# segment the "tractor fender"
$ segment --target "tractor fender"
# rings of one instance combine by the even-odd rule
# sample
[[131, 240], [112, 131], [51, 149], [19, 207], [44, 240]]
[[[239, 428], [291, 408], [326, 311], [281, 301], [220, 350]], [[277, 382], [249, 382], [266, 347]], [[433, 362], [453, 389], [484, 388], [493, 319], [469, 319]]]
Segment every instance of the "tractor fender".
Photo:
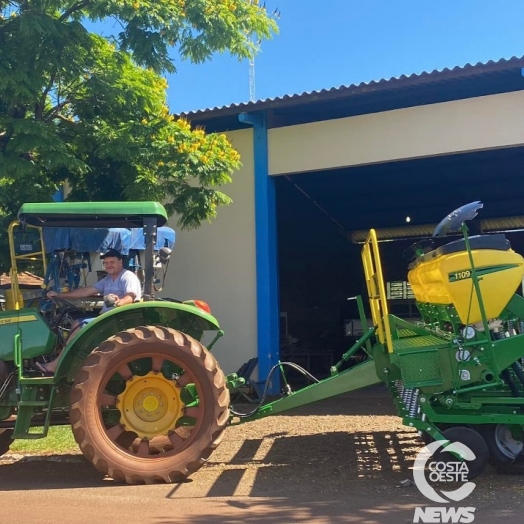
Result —
[[216, 318], [195, 306], [178, 302], [158, 301], [151, 301], [132, 304], [115, 308], [101, 315], [82, 328], [61, 353], [55, 376], [66, 376], [68, 381], [72, 381], [86, 358], [100, 343], [119, 332], [141, 326], [149, 325], [169, 327], [185, 333], [198, 340], [202, 339], [203, 331], [216, 331], [220, 329], [218, 322]]

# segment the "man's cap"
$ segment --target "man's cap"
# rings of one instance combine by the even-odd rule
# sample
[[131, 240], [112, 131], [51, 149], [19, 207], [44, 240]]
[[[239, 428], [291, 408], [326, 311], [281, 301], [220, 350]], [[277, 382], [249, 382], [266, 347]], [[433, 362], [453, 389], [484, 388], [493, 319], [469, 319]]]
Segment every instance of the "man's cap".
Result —
[[104, 253], [103, 252], [100, 256], [101, 259], [109, 258], [107, 257], [112, 257], [122, 260], [122, 255], [118, 250], [114, 249], [110, 249]]

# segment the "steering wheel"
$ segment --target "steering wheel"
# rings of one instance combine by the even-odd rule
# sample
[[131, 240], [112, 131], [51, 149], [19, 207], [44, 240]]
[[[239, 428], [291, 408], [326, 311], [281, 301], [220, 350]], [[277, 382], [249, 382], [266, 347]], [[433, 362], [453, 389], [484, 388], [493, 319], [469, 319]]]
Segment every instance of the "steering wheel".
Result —
[[75, 304], [65, 299], [54, 296], [55, 297], [46, 297], [45, 300], [50, 300], [56, 303], [59, 309], [65, 309], [64, 313], [71, 313], [75, 312], [78, 313], [85, 314], [84, 310]]
[[[42, 297], [41, 308], [43, 313], [51, 329], [58, 337], [59, 346], [64, 346], [68, 335], [71, 329], [75, 319], [81, 316], [85, 316], [85, 311], [74, 303], [59, 297], [46, 297]], [[46, 303], [52, 307], [46, 307]]]
[[[75, 317], [80, 316], [85, 316], [85, 310], [84, 310], [75, 304], [62, 298], [56, 297], [46, 297], [42, 298], [41, 307], [41, 311], [47, 319], [47, 320], [53, 331], [57, 331], [60, 326], [64, 325], [64, 326], [72, 323]], [[46, 307], [46, 303], [50, 305]]]

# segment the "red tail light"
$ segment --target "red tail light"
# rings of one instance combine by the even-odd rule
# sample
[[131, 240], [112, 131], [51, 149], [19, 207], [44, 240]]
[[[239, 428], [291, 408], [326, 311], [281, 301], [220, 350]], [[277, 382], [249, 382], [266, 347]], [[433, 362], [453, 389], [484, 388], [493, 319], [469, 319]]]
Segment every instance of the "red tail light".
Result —
[[205, 302], [201, 300], [187, 300], [189, 301], [184, 301], [185, 304], [193, 305], [193, 306], [197, 307], [205, 312], [209, 314], [211, 314], [211, 309], [209, 305]]

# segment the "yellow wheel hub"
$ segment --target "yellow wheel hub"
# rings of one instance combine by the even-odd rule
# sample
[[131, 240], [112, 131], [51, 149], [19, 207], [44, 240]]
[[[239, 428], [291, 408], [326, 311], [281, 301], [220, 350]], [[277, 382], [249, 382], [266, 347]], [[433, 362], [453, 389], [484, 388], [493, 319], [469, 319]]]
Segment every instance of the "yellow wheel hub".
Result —
[[118, 397], [117, 406], [121, 415], [120, 422], [127, 431], [135, 432], [140, 439], [151, 438], [162, 435], [167, 435], [169, 431], [175, 429], [176, 422], [183, 414], [185, 406], [180, 397], [180, 389], [175, 386], [174, 382], [167, 379], [161, 373], [151, 372], [144, 376], [134, 376], [127, 381], [125, 390]]

